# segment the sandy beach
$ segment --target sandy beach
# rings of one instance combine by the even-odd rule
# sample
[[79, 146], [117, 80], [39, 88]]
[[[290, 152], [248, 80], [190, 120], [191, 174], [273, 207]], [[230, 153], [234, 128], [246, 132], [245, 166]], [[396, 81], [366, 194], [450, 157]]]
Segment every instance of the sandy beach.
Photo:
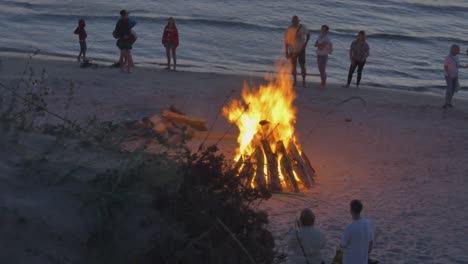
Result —
[[[468, 263], [468, 228], [466, 204], [468, 195], [468, 101], [457, 93], [453, 102], [455, 109], [442, 110], [443, 94], [415, 92], [368, 87], [364, 86], [359, 88], [342, 88], [340, 84], [330, 83], [325, 91], [318, 88], [319, 77], [313, 76], [308, 79], [308, 88], [297, 87], [295, 104], [298, 110], [296, 128], [299, 140], [317, 172], [318, 183], [309, 191], [296, 195], [277, 194], [259, 206], [270, 214], [270, 228], [275, 236], [278, 251], [285, 251], [287, 238], [298, 212], [305, 207], [311, 207], [317, 217], [316, 224], [325, 231], [327, 237], [326, 260], [331, 260], [344, 228], [352, 220], [347, 209], [350, 199], [361, 199], [364, 204], [363, 215], [371, 220], [375, 229], [375, 247], [371, 257], [386, 263]], [[217, 143], [223, 134], [228, 133], [219, 143], [220, 150], [228, 157], [233, 157], [236, 146], [237, 128], [231, 126], [219, 112], [228, 99], [239, 98], [244, 82], [265, 83], [261, 77], [179, 71], [175, 72], [161, 69], [136, 67], [133, 73], [128, 74], [102, 64], [95, 68], [81, 69], [76, 61], [37, 56], [31, 60], [30, 68], [34, 70], [34, 78], [40, 79], [42, 70], [50, 92], [46, 98], [49, 110], [79, 122], [93, 115], [102, 120], [115, 122], [153, 116], [173, 105], [189, 115], [207, 120], [209, 126], [213, 125], [207, 144]], [[2, 220], [5, 224], [0, 229], [0, 246], [11, 249], [27, 240], [29, 249], [46, 251], [54, 248], [55, 239], [37, 230], [59, 228], [64, 242], [52, 255], [78, 255], [79, 228], [73, 220], [77, 212], [67, 207], [56, 192], [30, 191], [31, 187], [14, 178], [20, 169], [11, 165], [11, 161], [40, 151], [41, 142], [22, 143], [23, 149], [11, 157], [8, 143], [0, 147], [0, 208], [10, 208], [10, 214], [4, 210]], [[1, 53], [0, 58], [0, 82], [8, 85], [21, 78], [27, 59], [25, 55]], [[27, 218], [23, 227], [7, 222], [12, 209]], [[32, 259], [26, 256], [30, 251], [16, 249], [14, 255], [19, 264]], [[205, 136], [201, 134], [187, 144], [195, 150]], [[58, 122], [54, 117], [47, 116], [45, 122]], [[343, 103], [339, 102], [353, 97], [362, 98]], [[9, 258], [4, 251], [0, 256], [1, 261]], [[463, 87], [468, 80], [460, 80]]]

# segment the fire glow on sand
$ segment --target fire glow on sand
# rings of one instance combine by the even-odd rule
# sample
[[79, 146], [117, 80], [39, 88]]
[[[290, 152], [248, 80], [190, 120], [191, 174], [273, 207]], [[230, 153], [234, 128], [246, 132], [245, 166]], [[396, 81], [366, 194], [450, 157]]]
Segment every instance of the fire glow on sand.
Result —
[[296, 95], [293, 89], [293, 83], [290, 77], [290, 66], [277, 64], [276, 78], [267, 74], [265, 78], [268, 84], [253, 87], [245, 83], [241, 95], [243, 100], [232, 100], [229, 106], [223, 108], [223, 114], [232, 123], [236, 124], [240, 132], [238, 139], [239, 146], [236, 150], [236, 168], [240, 175], [246, 175], [245, 184], [253, 188], [266, 188], [272, 191], [291, 191], [298, 192], [302, 188], [310, 188], [314, 182], [315, 172], [305, 153], [301, 149], [295, 134], [296, 109], [293, 105]]

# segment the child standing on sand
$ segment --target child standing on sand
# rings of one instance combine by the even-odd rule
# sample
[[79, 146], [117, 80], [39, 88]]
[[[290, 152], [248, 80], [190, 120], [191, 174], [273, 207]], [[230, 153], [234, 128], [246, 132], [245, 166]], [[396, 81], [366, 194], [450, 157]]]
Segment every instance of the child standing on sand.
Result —
[[460, 47], [455, 44], [451, 46], [449, 55], [445, 59], [444, 68], [445, 78], [447, 86], [445, 99], [445, 103], [443, 106], [444, 109], [454, 107], [451, 103], [454, 93], [458, 91], [459, 87], [458, 74], [458, 68], [468, 68], [468, 65], [461, 65], [459, 61], [458, 55], [460, 52]]
[[77, 34], [79, 37], [80, 51], [77, 57], [77, 60], [80, 61], [80, 57], [82, 56], [84, 62], [86, 59], [86, 53], [87, 47], [86, 42], [87, 34], [85, 30], [85, 21], [82, 17], [78, 22], [78, 27], [75, 29], [74, 34]]
[[164, 29], [162, 37], [162, 43], [166, 49], [167, 65], [166, 69], [170, 69], [171, 59], [171, 54], [172, 52], [173, 66], [173, 70], [176, 71], [176, 48], [178, 47], [179, 43], [179, 36], [177, 28], [175, 23], [175, 19], [173, 17], [169, 17], [167, 24]]

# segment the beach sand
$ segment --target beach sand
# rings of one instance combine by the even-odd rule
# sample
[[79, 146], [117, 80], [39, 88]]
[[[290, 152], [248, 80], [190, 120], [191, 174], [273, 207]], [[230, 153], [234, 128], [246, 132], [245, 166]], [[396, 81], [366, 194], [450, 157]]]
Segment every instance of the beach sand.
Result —
[[[317, 172], [317, 184], [309, 191], [296, 195], [279, 194], [259, 206], [270, 213], [270, 228], [275, 236], [278, 250], [285, 251], [287, 238], [298, 211], [309, 206], [316, 214], [316, 224], [326, 232], [328, 243], [325, 251], [326, 261], [330, 261], [345, 225], [351, 221], [348, 206], [351, 199], [361, 199], [364, 204], [363, 216], [371, 220], [375, 229], [375, 248], [370, 256], [386, 263], [468, 263], [468, 212], [466, 206], [468, 196], [468, 101], [456, 97], [453, 102], [455, 109], [442, 110], [443, 95], [367, 87], [355, 88], [343, 88], [338, 84], [329, 84], [325, 91], [318, 88], [318, 77], [309, 77], [309, 88], [296, 87], [297, 97], [295, 104], [298, 110], [296, 129], [299, 140]], [[215, 122], [207, 144], [219, 143], [220, 150], [228, 157], [233, 157], [238, 130], [218, 114], [227, 98], [239, 98], [244, 81], [263, 84], [263, 78], [212, 73], [176, 72], [153, 68], [137, 68], [130, 74], [102, 65], [95, 69], [80, 69], [77, 62], [36, 56], [31, 62], [35, 78], [40, 78], [43, 68], [50, 91], [47, 100], [49, 109], [73, 120], [82, 120], [94, 114], [100, 119], [116, 121], [138, 119], [156, 114], [173, 105], [192, 116], [206, 119], [209, 125]], [[75, 221], [77, 212], [59, 198], [59, 193], [35, 189], [15, 177], [20, 173], [12, 164], [13, 160], [38, 153], [49, 138], [38, 136], [35, 141], [22, 142], [22, 150], [12, 155], [11, 145], [2, 143], [0, 154], [0, 202], [3, 209], [0, 246], [14, 251], [18, 260], [28, 260], [27, 255], [49, 254], [68, 255], [70, 259], [79, 260], [74, 238], [79, 238], [81, 228]], [[0, 82], [8, 84], [20, 78], [27, 60], [26, 56], [1, 54]], [[58, 245], [54, 237], [46, 236], [44, 229], [55, 229], [63, 241]], [[27, 219], [22, 223], [7, 222], [17, 214]], [[204, 136], [200, 135], [188, 145], [196, 149]], [[366, 101], [354, 100], [338, 105], [342, 101], [352, 97], [359, 97]], [[3, 252], [0, 257], [3, 261], [13, 255]], [[68, 110], [66, 105], [69, 97], [73, 99]], [[57, 122], [53, 117], [47, 117], [47, 122]]]

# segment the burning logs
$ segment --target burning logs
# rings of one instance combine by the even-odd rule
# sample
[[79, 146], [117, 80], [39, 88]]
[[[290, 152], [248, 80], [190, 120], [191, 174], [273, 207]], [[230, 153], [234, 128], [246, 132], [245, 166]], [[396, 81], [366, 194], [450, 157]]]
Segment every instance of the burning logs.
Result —
[[266, 140], [262, 140], [261, 142], [268, 166], [267, 167], [269, 178], [270, 190], [273, 191], [282, 191], [282, 187], [280, 181], [279, 176], [277, 155], [273, 153], [269, 144]]
[[[297, 108], [293, 105], [296, 95], [290, 76], [290, 64], [278, 65], [277, 76], [267, 75], [265, 84], [255, 85], [244, 84], [241, 95], [242, 99], [233, 99], [228, 106], [223, 107], [223, 115], [232, 123], [236, 124], [240, 132], [237, 140], [239, 144], [236, 153], [237, 158], [242, 155], [242, 162], [249, 162], [254, 166], [255, 175], [251, 181], [247, 181], [248, 186], [254, 188], [267, 188], [273, 191], [292, 191], [297, 192], [302, 188], [309, 188], [313, 185], [315, 172], [305, 154], [296, 143], [295, 127]], [[241, 168], [240, 173], [246, 172]]]
[[266, 188], [272, 191], [286, 191], [299, 192], [301, 187], [310, 189], [314, 182], [315, 172], [304, 152], [300, 153], [297, 146], [294, 141], [290, 141], [287, 149], [282, 141], [276, 142], [275, 152], [273, 152], [269, 142], [262, 139], [255, 149], [251, 156], [246, 155], [242, 155], [236, 163], [235, 168], [242, 175], [246, 178], [244, 184], [253, 188]]
[[313, 177], [315, 175], [310, 173], [314, 170], [309, 168], [306, 162], [304, 161], [303, 156], [306, 157], [305, 154], [301, 155], [295, 144], [290, 142], [288, 149], [288, 154], [290, 158], [293, 162], [294, 171], [296, 172], [298, 177], [305, 186], [305, 187], [309, 188], [311, 187], [313, 182], [314, 182]]
[[295, 178], [293, 169], [293, 165], [286, 151], [286, 149], [282, 141], [278, 141], [277, 144], [277, 151], [280, 155], [279, 157], [279, 161], [281, 165], [282, 173], [287, 186], [295, 192], [299, 192], [299, 189], [298, 184]]

